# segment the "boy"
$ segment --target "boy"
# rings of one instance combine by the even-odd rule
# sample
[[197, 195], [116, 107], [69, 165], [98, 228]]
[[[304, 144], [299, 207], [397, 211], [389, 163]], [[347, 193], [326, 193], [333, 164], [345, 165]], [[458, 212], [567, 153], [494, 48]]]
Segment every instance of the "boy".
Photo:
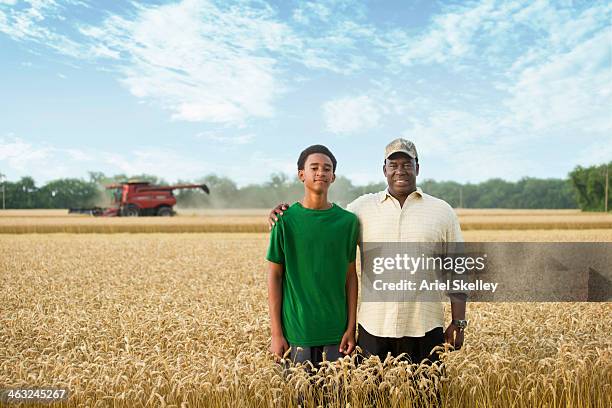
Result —
[[323, 361], [323, 352], [330, 362], [351, 353], [355, 347], [356, 312], [357, 302], [357, 277], [355, 267], [356, 248], [359, 231], [357, 216], [327, 201], [328, 189], [335, 179], [336, 159], [326, 146], [313, 145], [303, 151], [298, 158], [298, 176], [304, 185], [304, 198], [290, 207], [272, 230], [267, 257], [269, 262], [268, 283], [269, 308], [272, 339], [270, 351], [280, 359], [291, 346], [290, 358], [295, 362], [311, 362], [314, 366]]

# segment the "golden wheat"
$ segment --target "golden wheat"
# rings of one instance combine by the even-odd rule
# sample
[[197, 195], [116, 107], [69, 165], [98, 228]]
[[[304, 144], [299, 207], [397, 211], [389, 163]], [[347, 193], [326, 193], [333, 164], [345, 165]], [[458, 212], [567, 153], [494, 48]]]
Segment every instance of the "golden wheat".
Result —
[[[609, 332], [612, 311], [610, 303], [547, 303], [470, 304], [467, 311], [471, 324], [463, 351], [445, 353], [446, 373], [389, 359], [383, 362], [373, 358], [356, 368], [354, 358], [323, 366], [310, 378], [303, 369], [294, 368], [286, 381], [266, 351], [269, 344], [264, 257], [268, 234], [38, 234], [30, 235], [0, 235], [0, 279], [4, 292], [0, 300], [0, 388], [66, 386], [73, 394], [61, 406], [214, 406], [293, 406], [302, 398], [307, 407], [322, 401], [332, 405], [427, 406], [435, 404], [438, 389], [445, 407], [611, 407], [612, 341]], [[581, 231], [533, 231], [488, 232], [480, 237], [474, 230], [465, 233], [467, 240], [521, 241], [527, 236], [531, 240], [612, 240], [608, 230]]]
[[[171, 233], [186, 232], [190, 233], [253, 232], [268, 232], [267, 219], [268, 210], [256, 209], [237, 210], [233, 209], [224, 210], [213, 209], [209, 210], [179, 210], [178, 216], [170, 218], [150, 217], [135, 218], [115, 217], [94, 217], [86, 215], [69, 214], [64, 210], [0, 210], [0, 233], [158, 233], [162, 232]], [[537, 230], [577, 230], [588, 229], [612, 230], [612, 214], [594, 213], [585, 213], [575, 210], [471, 210], [459, 209], [458, 213], [463, 231]]]

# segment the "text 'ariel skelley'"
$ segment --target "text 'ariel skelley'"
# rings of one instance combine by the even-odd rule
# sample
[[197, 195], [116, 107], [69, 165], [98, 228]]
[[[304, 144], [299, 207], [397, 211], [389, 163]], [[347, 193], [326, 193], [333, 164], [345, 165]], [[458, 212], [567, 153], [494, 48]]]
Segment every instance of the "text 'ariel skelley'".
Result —
[[373, 289], [377, 291], [447, 291], [451, 290], [456, 291], [489, 291], [493, 293], [497, 290], [498, 283], [488, 282], [481, 280], [477, 280], [474, 282], [466, 282], [460, 279], [442, 281], [436, 280], [431, 282], [423, 278], [417, 289], [417, 281], [402, 280], [398, 282], [384, 282], [381, 280], [375, 280], [373, 283]]

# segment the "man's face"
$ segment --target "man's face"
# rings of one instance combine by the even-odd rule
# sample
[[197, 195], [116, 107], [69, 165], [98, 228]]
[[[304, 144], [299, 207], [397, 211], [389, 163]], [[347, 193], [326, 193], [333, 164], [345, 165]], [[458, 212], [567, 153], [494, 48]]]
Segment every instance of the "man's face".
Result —
[[335, 178], [333, 170], [333, 164], [331, 160], [327, 155], [319, 153], [315, 153], [308, 156], [305, 162], [304, 169], [298, 171], [298, 176], [308, 189], [321, 193], [326, 192], [329, 188], [330, 184], [334, 182]]
[[416, 180], [419, 170], [419, 166], [415, 159], [412, 158], [406, 154], [398, 152], [386, 159], [383, 168], [383, 173], [385, 174], [390, 192], [402, 196], [407, 195], [416, 190]]

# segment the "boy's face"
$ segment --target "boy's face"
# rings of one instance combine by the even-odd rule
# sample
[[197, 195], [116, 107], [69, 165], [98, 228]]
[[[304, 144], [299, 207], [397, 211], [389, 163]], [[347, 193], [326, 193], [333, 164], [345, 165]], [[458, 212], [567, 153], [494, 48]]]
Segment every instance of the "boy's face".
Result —
[[331, 183], [333, 183], [335, 179], [335, 175], [333, 171], [333, 164], [331, 160], [327, 155], [319, 153], [309, 154], [306, 160], [303, 170], [298, 170], [298, 177], [304, 184], [306, 188], [319, 193], [327, 192]]

